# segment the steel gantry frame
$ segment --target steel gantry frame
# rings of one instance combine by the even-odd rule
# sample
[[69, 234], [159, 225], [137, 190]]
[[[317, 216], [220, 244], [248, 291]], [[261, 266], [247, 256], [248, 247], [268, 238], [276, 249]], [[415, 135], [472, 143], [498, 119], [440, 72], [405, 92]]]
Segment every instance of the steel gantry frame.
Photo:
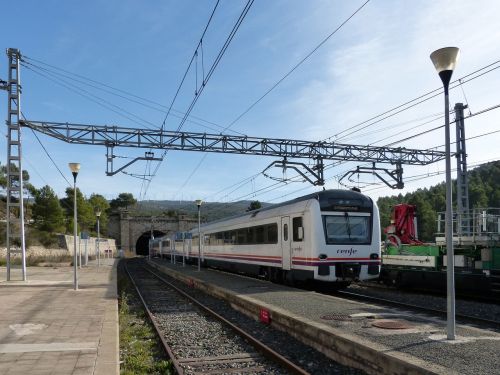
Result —
[[[9, 82], [0, 81], [0, 88], [8, 90], [8, 113], [7, 126], [8, 130], [7, 159], [7, 278], [10, 279], [10, 255], [16, 251], [22, 253], [23, 280], [26, 280], [23, 186], [21, 147], [21, 127], [26, 127], [69, 143], [105, 146], [107, 150], [108, 175], [112, 175], [124, 168], [114, 171], [112, 165], [114, 156], [113, 151], [115, 147], [130, 147], [169, 150], [192, 151], [279, 157], [283, 159], [282, 168], [288, 164], [304, 164], [288, 162], [287, 159], [309, 159], [315, 161], [316, 166], [311, 169], [317, 172], [313, 175], [317, 178], [315, 185], [324, 184], [323, 171], [325, 160], [382, 163], [392, 164], [402, 173], [401, 165], [427, 165], [445, 159], [446, 154], [442, 151], [344, 144], [332, 142], [253, 137], [233, 135], [167, 131], [160, 129], [149, 129], [64, 123], [28, 120], [22, 120], [20, 105], [21, 101], [20, 68], [21, 55], [18, 49], [8, 49], [9, 65]], [[19, 238], [20, 250], [12, 249], [13, 238]], [[157, 160], [151, 154], [135, 160]], [[17, 233], [12, 232], [16, 227], [19, 223]]]
[[129, 147], [171, 150], [194, 151], [237, 154], [268, 156], [292, 159], [296, 158], [322, 160], [333, 160], [415, 165], [426, 165], [445, 159], [445, 153], [441, 151], [412, 149], [377, 146], [369, 146], [287, 139], [250, 137], [246, 136], [218, 134], [167, 131], [158, 129], [149, 129], [64, 123], [27, 120], [21, 120], [21, 125], [68, 143], [105, 146], [109, 148], [120, 147]]

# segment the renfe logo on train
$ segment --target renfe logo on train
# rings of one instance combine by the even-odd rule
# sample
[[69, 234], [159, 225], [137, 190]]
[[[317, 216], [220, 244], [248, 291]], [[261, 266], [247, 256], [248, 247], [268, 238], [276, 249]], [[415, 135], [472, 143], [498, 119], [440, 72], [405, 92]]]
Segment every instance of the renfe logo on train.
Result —
[[337, 252], [339, 254], [345, 254], [352, 255], [356, 253], [357, 253], [358, 250], [356, 249], [351, 248], [349, 249], [338, 249]]

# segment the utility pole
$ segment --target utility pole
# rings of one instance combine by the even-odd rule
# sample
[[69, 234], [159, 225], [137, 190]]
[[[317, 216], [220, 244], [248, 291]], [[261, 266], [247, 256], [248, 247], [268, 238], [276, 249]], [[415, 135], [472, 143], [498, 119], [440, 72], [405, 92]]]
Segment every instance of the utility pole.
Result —
[[6, 239], [7, 255], [7, 281], [11, 281], [12, 255], [21, 253], [21, 261], [22, 277], [23, 281], [27, 281], [26, 272], [26, 252], [25, 243], [24, 220], [23, 179], [22, 172], [21, 127], [20, 123], [21, 111], [21, 98], [20, 65], [21, 55], [19, 50], [11, 48], [7, 49], [8, 61], [8, 80], [6, 88], [8, 92], [7, 133], [7, 197], [6, 228], [7, 234]]
[[464, 110], [468, 107], [462, 103], [456, 103], [454, 109], [455, 109], [456, 123], [456, 147], [457, 169], [457, 233], [460, 235], [470, 236], [471, 232], [469, 210], [469, 196], [468, 187], [467, 164], [466, 144], [464, 118]]

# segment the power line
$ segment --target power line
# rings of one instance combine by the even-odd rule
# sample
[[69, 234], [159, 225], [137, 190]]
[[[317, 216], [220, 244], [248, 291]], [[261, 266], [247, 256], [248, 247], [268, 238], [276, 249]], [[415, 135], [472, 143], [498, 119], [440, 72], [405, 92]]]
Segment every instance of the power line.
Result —
[[[432, 177], [433, 177], [446, 173], [445, 169], [442, 171], [438, 171], [430, 173], [426, 173], [407, 177], [406, 182], [410, 183], [426, 179]], [[498, 161], [498, 159], [487, 159], [489, 160], [480, 161], [470, 164], [469, 163], [469, 167], [477, 167], [482, 165], [483, 164], [491, 162]], [[385, 188], [387, 187], [382, 185], [383, 184], [381, 183], [377, 183], [373, 185], [380, 185], [382, 186], [375, 186], [364, 191], [366, 192], [378, 190]], [[454, 168], [450, 171], [456, 172], [457, 170], [458, 169]]]
[[[259, 195], [270, 192], [282, 187], [283, 182], [278, 182], [257, 190], [257, 192], [261, 192]], [[437, 127], [417, 134], [392, 143], [384, 146], [389, 146], [395, 143], [399, 143], [403, 141], [423, 135], [441, 128], [446, 125], [442, 125]], [[486, 108], [474, 114], [464, 117], [464, 119], [485, 113], [495, 109], [500, 108], [500, 104]], [[500, 133], [500, 130], [494, 131], [467, 138], [466, 140], [470, 140], [482, 137], [496, 133]], [[333, 163], [325, 168], [325, 171], [344, 163], [345, 162], [340, 162], [336, 163]], [[341, 173], [324, 180], [326, 181], [330, 181], [339, 177], [347, 171]], [[285, 196], [295, 194], [310, 187], [308, 187], [299, 189], [285, 195]], [[256, 194], [250, 193], [245, 195], [240, 196], [233, 201], [237, 201], [249, 196]], [[295, 181], [300, 180], [300, 176], [296, 176], [295, 178], [289, 179]], [[431, 147], [430, 149], [437, 148], [442, 146]], [[272, 199], [275, 200], [281, 198], [279, 197]]]
[[[337, 141], [341, 140], [361, 130], [365, 129], [378, 123], [412, 108], [442, 94], [442, 88], [438, 88], [430, 91], [411, 100], [401, 104], [373, 117], [349, 127], [334, 135], [324, 139], [325, 142], [335, 137]], [[450, 86], [450, 90], [476, 79], [499, 68], [500, 68], [500, 65], [494, 66], [500, 63], [500, 59], [462, 77], [452, 82]], [[477, 76], [473, 76], [480, 72], [483, 72]], [[486, 70], [492, 66], [493, 68]], [[470, 79], [465, 79], [472, 76]], [[338, 137], [343, 134], [345, 134], [341, 137]]]
[[69, 187], [73, 186], [71, 184], [62, 172], [53, 159], [41, 141], [36, 133], [33, 129], [31, 129], [33, 134], [46, 154], [53, 164], [58, 171], [61, 176], [62, 176], [69, 186]]
[[[444, 124], [433, 128], [416, 134], [399, 140], [391, 143], [385, 146], [391, 146], [397, 143], [399, 143], [424, 135], [442, 128], [446, 125]], [[464, 119], [467, 119], [478, 115], [483, 114], [495, 109], [500, 108], [500, 104], [499, 104], [492, 106], [475, 113], [465, 116], [464, 115]], [[436, 147], [432, 147], [428, 149], [433, 149]], [[444, 146], [445, 145], [441, 145], [440, 147]]]
[[[205, 27], [200, 38], [193, 54], [190, 60], [179, 85], [167, 111], [163, 120], [162, 124], [160, 128], [163, 131], [165, 125], [169, 115], [182, 87], [194, 61], [197, 59], [199, 49], [206, 32], [212, 20], [216, 10], [219, 4], [219, 0], [217, 0], [213, 10]], [[157, 163], [154, 173], [151, 178], [147, 182], [143, 181], [141, 185], [140, 198], [142, 194], [144, 200], [150, 185], [152, 179], [156, 174], [161, 165], [164, 158], [168, 152], [166, 149], [162, 154], [161, 159], [163, 160]], [[184, 117], [182, 117], [181, 121], [186, 121], [184, 120], [189, 114], [185, 113]], [[145, 168], [148, 169], [148, 163]], [[197, 75], [197, 69], [196, 72]]]
[[[49, 72], [66, 78], [109, 94], [153, 110], [166, 114], [169, 107], [157, 102], [112, 86], [93, 79], [44, 62], [38, 59], [23, 55], [23, 60], [24, 62], [40, 69], [44, 69]], [[207, 120], [194, 115], [190, 115], [188, 121], [196, 125], [201, 126], [214, 131], [218, 131], [218, 130], [194, 120], [195, 119], [224, 130], [224, 126]], [[184, 114], [185, 113], [171, 107], [171, 116], [181, 119]], [[52, 69], [40, 67], [39, 65], [33, 63], [33, 61], [43, 65]], [[245, 134], [233, 130], [231, 131], [237, 134], [243, 135]], [[177, 113], [179, 114], [173, 114], [173, 112]], [[81, 78], [79, 79], [73, 77], [75, 77]]]
[[[349, 142], [354, 139], [358, 139], [375, 134], [378, 134], [383, 131], [388, 130], [392, 130], [402, 127], [406, 125], [412, 125], [412, 129], [431, 123], [440, 119], [445, 116], [441, 113], [434, 114], [402, 122], [401, 123], [391, 124], [385, 127], [372, 130], [362, 134], [360, 134], [355, 137], [344, 139], [344, 142]], [[425, 122], [415, 125], [412, 124], [427, 119], [432, 119]], [[406, 131], [408, 130], [403, 130]], [[401, 133], [396, 133], [399, 134]]]
[[[191, 103], [184, 117], [181, 121], [176, 131], [180, 131], [185, 122], [186, 117], [187, 117], [193, 108], [204, 89], [207, 83], [211, 77], [222, 58], [243, 21], [250, 9], [253, 4], [254, 0], [249, 0], [245, 6], [239, 17], [237, 21], [226, 40], [223, 46], [219, 52], [208, 72], [206, 78], [204, 78], [201, 87], [197, 91], [194, 98]], [[226, 128], [223, 130], [227, 130]]]
[[[35, 135], [35, 137], [48, 157], [51, 161], [60, 174], [70, 187], [72, 186], [71, 184], [66, 177], [62, 172], [53, 159], [41, 141], [34, 131], [35, 130], [31, 129], [33, 134]], [[24, 120], [27, 120], [22, 111], [21, 114], [21, 115]]]
[[[97, 96], [79, 87], [61, 80], [54, 79], [49, 76], [34, 69], [28, 65], [22, 63], [22, 66], [47, 79], [59, 85], [64, 87], [69, 90], [97, 104], [102, 107], [111, 111], [127, 119], [136, 124], [137, 124], [137, 119], [143, 123], [141, 125], [149, 129], [153, 129], [150, 127], [152, 126], [157, 129], [156, 125], [126, 110], [109, 102], [104, 99]], [[136, 119], [131, 118], [135, 117]], [[113, 109], [113, 107], [117, 109]]]
[[216, 10], [219, 4], [219, 0], [217, 1], [201, 36], [196, 47], [195, 51], [192, 56], [187, 68], [183, 76], [169, 107], [164, 119], [161, 126], [162, 131], [169, 115], [181, 89], [187, 76], [188, 72], [189, 72], [193, 62], [198, 54], [198, 49], [199, 49], [206, 32], [212, 20]]
[[[494, 66], [500, 63], [500, 59], [495, 61], [468, 74], [452, 82], [453, 88], [473, 80], [500, 68], [500, 66]], [[432, 97], [435, 97], [441, 93], [442, 88], [438, 88], [397, 106], [382, 113], [376, 116], [374, 116], [360, 123], [356, 124], [345, 130], [333, 136], [324, 139], [324, 141], [328, 141], [341, 133], [367, 123], [373, 120], [390, 113], [397, 109], [403, 108], [405, 105], [410, 104], [431, 94], [439, 91], [440, 92]], [[443, 127], [444, 125], [440, 126], [401, 140], [393, 142], [387, 145], [388, 146], [422, 135], [429, 133]], [[358, 130], [359, 131], [382, 121], [411, 107], [409, 107], [394, 114], [385, 117], [369, 124]], [[337, 166], [346, 162], [338, 162], [331, 165], [333, 166]], [[468, 77], [472, 77], [464, 82], [461, 81]], [[420, 104], [429, 99], [426, 99], [414, 105]], [[331, 166], [327, 166], [324, 170], [330, 169]], [[482, 73], [476, 76], [475, 74], [482, 72]], [[346, 134], [342, 139], [348, 136]], [[356, 133], [353, 132], [349, 134]]]
[[255, 101], [245, 110], [230, 123], [225, 129], [226, 130], [230, 128], [251, 110], [270, 93], [277, 87], [287, 78], [300, 66], [308, 59], [321, 47], [333, 36], [346, 24], [371, 0], [367, 0], [359, 7], [346, 19], [333, 31], [326, 37], [317, 45], [304, 57], [296, 64], [286, 73], [272, 86], [262, 95]]
[[[286, 73], [273, 85], [263, 94], [246, 109], [238, 116], [227, 126], [222, 130], [225, 131], [229, 129], [237, 122], [249, 112], [269, 94], [283, 82], [287, 78], [300, 66], [307, 60], [320, 48], [360, 11], [371, 0], [367, 0], [359, 7], [333, 31], [318, 44]], [[206, 154], [192, 172], [182, 186], [185, 186], [190, 179], [199, 168], [206, 157]]]
[[[179, 132], [181, 129], [207, 84], [230, 44], [237, 32], [250, 9], [253, 4], [254, 0], [248, 0], [237, 21], [236, 22], [214, 61], [207, 74], [206, 77], [204, 77], [200, 88], [196, 90], [195, 96], [188, 108], [183, 118], [177, 127], [176, 132]], [[161, 160], [156, 166], [155, 170], [152, 177], [153, 179], [161, 165]], [[151, 181], [149, 181], [146, 187], [145, 194], [149, 188]], [[167, 151], [163, 151], [162, 159], [166, 155]], [[196, 172], [196, 168], [192, 173], [192, 175]], [[197, 169], [201, 164], [199, 162]]]

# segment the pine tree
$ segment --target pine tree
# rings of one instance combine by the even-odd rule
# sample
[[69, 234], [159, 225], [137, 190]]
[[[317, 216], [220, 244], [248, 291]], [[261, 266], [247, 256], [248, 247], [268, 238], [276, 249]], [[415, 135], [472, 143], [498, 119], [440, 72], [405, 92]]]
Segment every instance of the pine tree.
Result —
[[43, 231], [52, 232], [60, 232], [64, 230], [64, 213], [59, 202], [59, 200], [52, 188], [47, 185], [35, 192], [35, 198], [32, 210], [33, 218], [36, 228]]

